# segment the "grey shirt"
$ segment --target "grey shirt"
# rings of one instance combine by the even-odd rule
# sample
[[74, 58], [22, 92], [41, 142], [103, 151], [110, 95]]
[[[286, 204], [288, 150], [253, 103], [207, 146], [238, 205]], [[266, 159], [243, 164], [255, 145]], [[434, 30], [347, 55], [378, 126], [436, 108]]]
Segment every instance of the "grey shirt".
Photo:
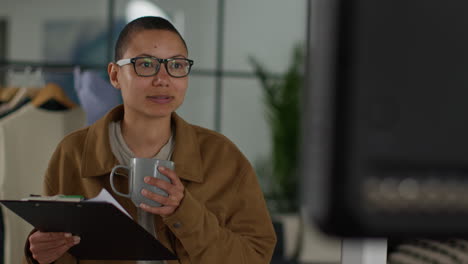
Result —
[[[135, 154], [130, 150], [125, 141], [122, 135], [121, 128], [121, 120], [116, 122], [111, 122], [109, 126], [109, 139], [112, 152], [117, 159], [121, 165], [129, 165], [130, 159], [135, 157]], [[154, 217], [152, 214], [145, 211], [140, 208], [137, 208], [138, 219], [138, 223], [143, 227], [151, 234], [157, 238], [157, 236], [154, 225]], [[161, 149], [153, 158], [157, 159], [166, 160], [170, 160], [173, 152], [175, 141], [173, 140], [173, 136], [172, 134], [168, 141]], [[160, 264], [165, 263], [165, 261], [138, 261], [137, 264]]]

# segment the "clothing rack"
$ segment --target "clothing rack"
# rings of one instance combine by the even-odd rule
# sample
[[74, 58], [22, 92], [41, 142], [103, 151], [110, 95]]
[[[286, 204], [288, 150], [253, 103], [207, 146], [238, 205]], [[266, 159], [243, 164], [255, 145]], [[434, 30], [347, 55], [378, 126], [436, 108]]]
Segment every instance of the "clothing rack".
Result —
[[[83, 70], [107, 70], [107, 64], [78, 64], [56, 63], [31, 62], [25, 61], [0, 61], [0, 71], [10, 68], [19, 69], [23, 69], [26, 67], [31, 67], [32, 69], [41, 68], [45, 71], [56, 72], [61, 71], [68, 72], [73, 71], [76, 67], [80, 67]], [[254, 79], [258, 78], [254, 74], [249, 71], [234, 71], [222, 70], [224, 71], [205, 69], [193, 69], [189, 75], [198, 76], [212, 77], [218, 74], [222, 75], [223, 77], [240, 78]], [[277, 74], [271, 74], [270, 77], [275, 78], [280, 78], [281, 76]]]
[[76, 64], [54, 63], [45, 63], [25, 61], [0, 61], [0, 85], [5, 85], [8, 81], [8, 75], [10, 71], [15, 74], [23, 72], [26, 78], [29, 74], [32, 79], [39, 74], [42, 78], [44, 73], [65, 74], [72, 74], [75, 70], [83, 71], [81, 70], [107, 71], [107, 65], [89, 64]]
[[57, 63], [43, 63], [27, 61], [0, 61], [0, 89], [7, 87], [17, 87], [32, 88], [43, 87], [50, 82], [58, 84], [62, 88], [66, 95], [73, 103], [78, 104], [80, 103], [75, 88], [74, 88], [77, 84], [75, 81], [75, 76], [84, 70], [100, 71], [105, 72], [107, 71], [107, 65], [88, 64], [86, 65], [73, 64]]
[[10, 69], [17, 70], [23, 70], [28, 67], [34, 70], [40, 69], [44, 71], [57, 72], [63, 71], [66, 72], [70, 72], [77, 68], [77, 67], [83, 70], [91, 69], [94, 70], [107, 70], [107, 64], [77, 64], [55, 63], [29, 62], [27, 61], [0, 61], [0, 70], [3, 71]]

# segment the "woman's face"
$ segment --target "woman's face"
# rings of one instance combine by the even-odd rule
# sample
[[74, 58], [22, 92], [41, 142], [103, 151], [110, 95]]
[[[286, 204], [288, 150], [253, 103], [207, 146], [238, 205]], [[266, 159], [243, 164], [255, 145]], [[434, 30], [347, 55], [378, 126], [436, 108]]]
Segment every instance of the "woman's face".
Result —
[[[170, 76], [167, 72], [165, 65], [162, 64], [157, 74], [149, 77], [141, 77], [136, 74], [132, 63], [120, 67], [114, 64], [116, 71], [116, 82], [113, 82], [114, 86], [121, 90], [126, 113], [132, 114], [132, 116], [142, 116], [152, 118], [170, 118], [171, 113], [177, 109], [183, 102], [188, 84], [188, 77], [176, 78]], [[188, 54], [185, 46], [180, 38], [176, 33], [165, 30], [143, 30], [132, 35], [122, 59], [126, 59], [143, 56], [150, 56], [162, 59], [173, 58], [187, 58]]]

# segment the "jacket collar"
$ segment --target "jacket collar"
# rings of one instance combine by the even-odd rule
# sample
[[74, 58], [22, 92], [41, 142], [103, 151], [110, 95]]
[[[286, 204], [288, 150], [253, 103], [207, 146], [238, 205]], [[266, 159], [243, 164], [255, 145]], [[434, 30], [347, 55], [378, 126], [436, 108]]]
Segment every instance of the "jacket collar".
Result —
[[[114, 166], [118, 164], [116, 157], [112, 153], [109, 140], [109, 135], [108, 131], [110, 122], [123, 119], [124, 111], [123, 104], [111, 110], [108, 114], [89, 127], [86, 137], [84, 145], [82, 164], [82, 177], [88, 177], [108, 175]], [[172, 159], [175, 163], [176, 172], [179, 178], [199, 183], [203, 182], [202, 166], [201, 159], [200, 148], [195, 129], [181, 118], [174, 112], [171, 117], [175, 130], [175, 145]]]

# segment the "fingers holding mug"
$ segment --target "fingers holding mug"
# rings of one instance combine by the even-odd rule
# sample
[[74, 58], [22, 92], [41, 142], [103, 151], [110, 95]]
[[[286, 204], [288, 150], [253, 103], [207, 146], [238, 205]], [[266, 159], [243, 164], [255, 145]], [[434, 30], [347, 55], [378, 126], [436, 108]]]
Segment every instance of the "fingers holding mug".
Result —
[[[145, 197], [158, 203], [162, 206], [167, 206], [178, 207], [183, 197], [183, 193], [181, 196], [179, 193], [168, 193], [168, 196], [164, 196], [156, 193], [154, 193], [146, 189], [142, 189], [141, 194]], [[158, 187], [162, 189], [162, 187], [156, 186]]]
[[185, 188], [180, 180], [180, 178], [176, 175], [175, 171], [165, 167], [161, 166], [159, 166], [158, 169], [159, 172], [163, 174], [169, 178], [171, 182], [174, 187], [177, 187], [183, 190]]
[[184, 186], [174, 171], [165, 167], [159, 166], [158, 168], [159, 172], [163, 174], [169, 178], [170, 182], [169, 182], [151, 177], [145, 177], [145, 183], [149, 184], [159, 188], [165, 191], [168, 195], [167, 197], [151, 192], [145, 189], [142, 190], [142, 195], [149, 199], [150, 199], [159, 203], [163, 206], [159, 207], [152, 207], [143, 203], [139, 206], [150, 213], [166, 216], [169, 216], [175, 212], [179, 206], [184, 197]]

